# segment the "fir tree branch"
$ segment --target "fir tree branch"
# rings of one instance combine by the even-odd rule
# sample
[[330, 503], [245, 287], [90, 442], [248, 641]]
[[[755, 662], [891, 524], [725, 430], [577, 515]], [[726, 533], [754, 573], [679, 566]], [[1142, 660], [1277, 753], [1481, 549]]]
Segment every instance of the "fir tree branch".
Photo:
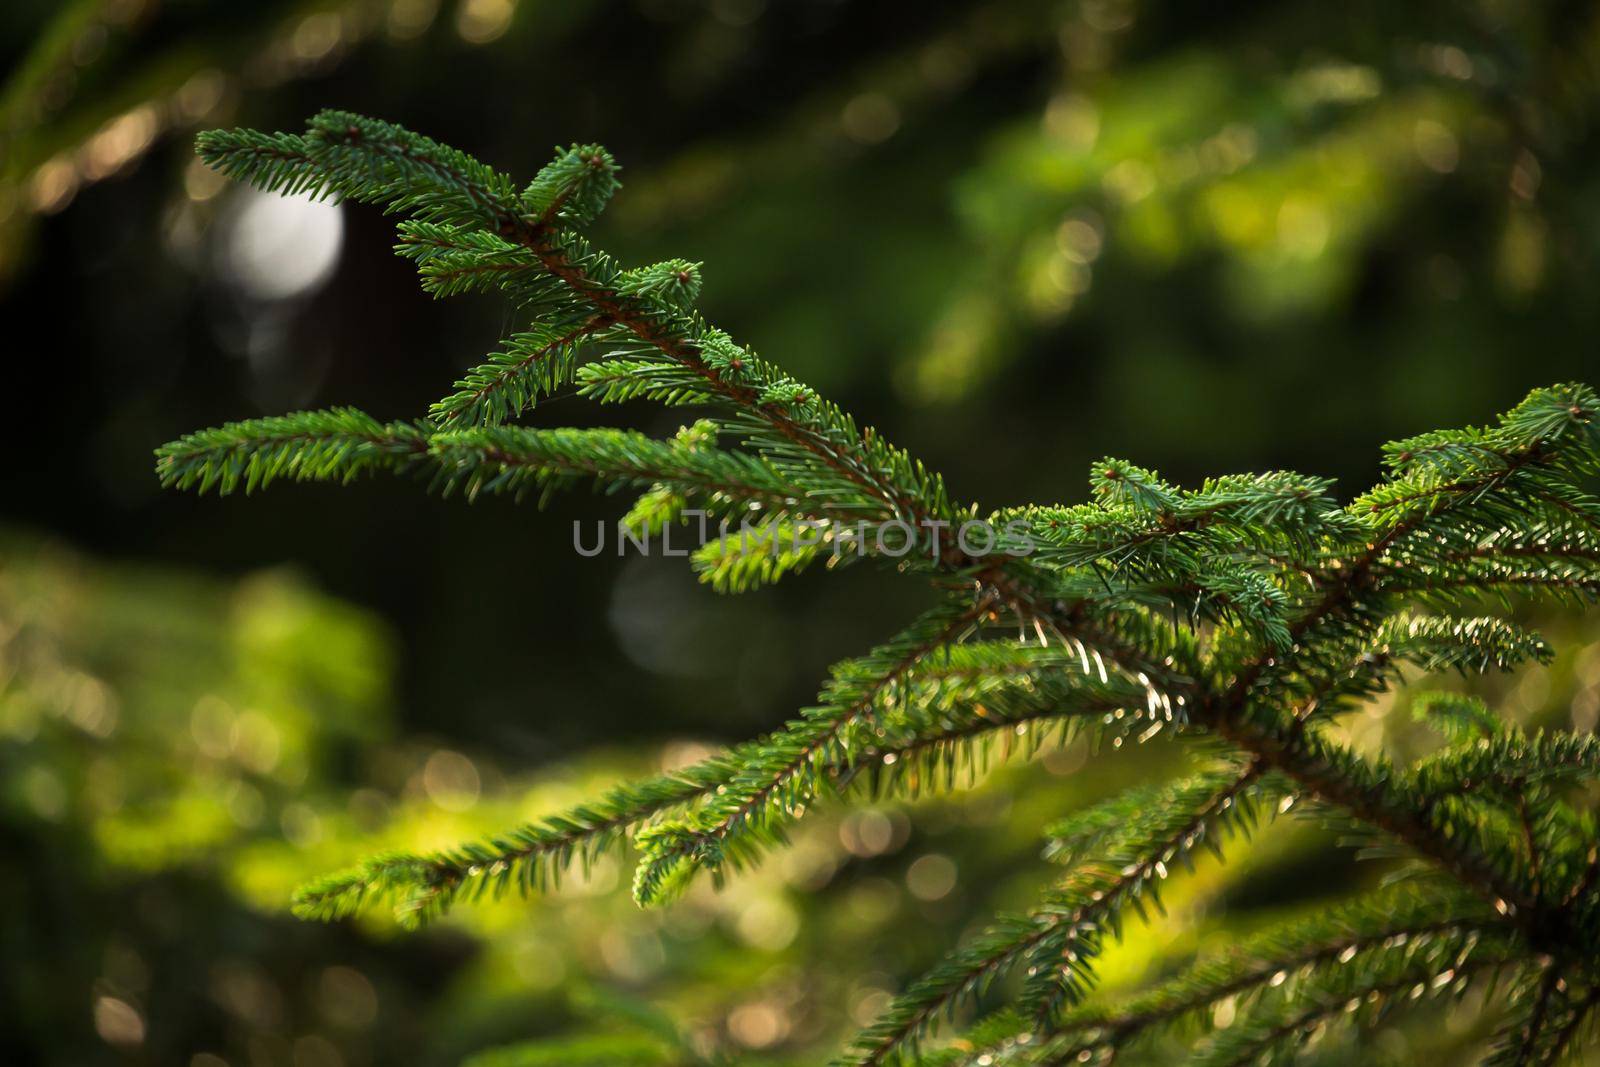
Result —
[[669, 810], [703, 798], [729, 780], [734, 766], [726, 755], [709, 758], [685, 770], [617, 787], [599, 800], [485, 840], [430, 854], [392, 853], [376, 856], [353, 868], [309, 884], [295, 894], [295, 913], [304, 918], [331, 920], [347, 917], [378, 901], [391, 901], [402, 925], [416, 926], [442, 915], [467, 887], [475, 898], [487, 890], [498, 896], [514, 886], [524, 893], [558, 886], [563, 871], [577, 858], [586, 864], [608, 849], [624, 841], [626, 832]]
[[163, 485], [226, 495], [241, 488], [248, 493], [277, 479], [347, 481], [374, 469], [408, 469], [427, 454], [428, 428], [419, 424], [397, 423], [383, 424], [356, 410], [338, 408], [233, 423], [188, 435], [157, 450], [157, 473]]
[[825, 781], [822, 769], [848, 758], [850, 737], [872, 716], [882, 696], [931, 652], [958, 642], [992, 611], [992, 599], [982, 596], [969, 605], [940, 607], [861, 661], [837, 667], [833, 681], [821, 695], [820, 706], [804, 711], [802, 720], [758, 743], [735, 777], [691, 823], [664, 825], [639, 840], [645, 855], [635, 878], [635, 896], [642, 904], [656, 903], [679, 887], [695, 868], [708, 867], [720, 879], [725, 866], [740, 867], [752, 860], [756, 846], [782, 840], [783, 824], [805, 810]]
[[1218, 723], [1219, 732], [1301, 786], [1312, 797], [1388, 834], [1435, 862], [1487, 896], [1503, 913], [1526, 925], [1536, 913], [1537, 905], [1528, 892], [1506, 872], [1458, 836], [1442, 832], [1435, 823], [1428, 795], [1405, 789], [1394, 769], [1383, 762], [1375, 766], [1323, 739], [1301, 731], [1281, 732], [1256, 722], [1230, 719]]
[[941, 485], [899, 450], [883, 445], [871, 431], [859, 432], [839, 410], [686, 314], [670, 311], [565, 228], [592, 216], [615, 186], [615, 165], [601, 148], [574, 146], [542, 171], [519, 204], [507, 179], [467, 156], [394, 126], [341, 112], [326, 112], [313, 119], [306, 136], [265, 136], [249, 131], [217, 131], [200, 138], [201, 157], [222, 172], [269, 189], [334, 193], [417, 213], [422, 222], [469, 229], [478, 228], [529, 250], [549, 275], [563, 284], [571, 297], [588, 306], [590, 316], [614, 324], [704, 379], [708, 392], [735, 409], [775, 463], [805, 484], [810, 472], [790, 460], [794, 452], [820, 464], [883, 506], [869, 517], [901, 519], [919, 530], [925, 520], [953, 518]]
[[503, 352], [495, 354], [489, 362], [474, 369], [456, 383], [457, 392], [433, 404], [429, 414], [442, 424], [495, 425], [517, 416], [542, 395], [549, 395], [572, 376], [578, 345], [608, 325], [603, 320], [587, 319], [574, 325], [563, 324], [513, 336]]
[[1206, 796], [1198, 808], [1186, 808], [1178, 801], [1153, 813], [1158, 817], [1153, 840], [1133, 830], [1105, 860], [1074, 871], [1065, 884], [1050, 894], [1044, 907], [1025, 916], [1005, 917], [968, 946], [912, 985], [860, 1036], [840, 1062], [855, 1067], [869, 1067], [894, 1061], [940, 1014], [1025, 958], [1047, 967], [1052, 989], [1035, 994], [1037, 1011], [1050, 1012], [1061, 1002], [1080, 998], [1090, 975], [1090, 964], [1099, 951], [1101, 929], [1116, 928], [1116, 913], [1152, 882], [1167, 876], [1167, 864], [1203, 839], [1208, 824], [1230, 808], [1262, 775], [1264, 767], [1253, 761], [1240, 768], [1179, 786], [1198, 790]]
[[[1353, 595], [1371, 583], [1372, 574], [1398, 542], [1427, 530], [1434, 519], [1457, 509], [1469, 508], [1493, 488], [1514, 481], [1526, 471], [1570, 466], [1585, 470], [1593, 463], [1596, 397], [1585, 387], [1563, 387], [1537, 391], [1501, 422], [1501, 433], [1465, 466], [1470, 472], [1443, 480], [1428, 474], [1412, 475], [1411, 484], [1390, 483], [1352, 504], [1354, 512], [1376, 515], [1380, 534], [1353, 560], [1340, 562], [1327, 577], [1318, 577], [1322, 598], [1290, 626], [1291, 637], [1298, 642], [1331, 620], [1358, 614], [1361, 606]], [[1526, 924], [1537, 907], [1525, 890], [1473, 849], [1436, 831], [1426, 811], [1361, 762], [1342, 755], [1292, 729], [1285, 734], [1267, 715], [1240, 714], [1252, 706], [1253, 688], [1277, 666], [1269, 651], [1242, 668], [1225, 694], [1205, 700], [1200, 720], [1302, 785], [1312, 794], [1393, 835], [1475, 885]]]
[[1454, 936], [1491, 928], [1497, 917], [1474, 898], [1457, 891], [1407, 889], [1388, 890], [1377, 898], [1288, 924], [1261, 935], [1217, 958], [1201, 962], [1167, 981], [1114, 1007], [1084, 1005], [1041, 1027], [1005, 1034], [990, 1044], [976, 1043], [948, 1067], [976, 1067], [987, 1054], [996, 1063], [1012, 1049], [1022, 1050], [1028, 1063], [1068, 1064], [1082, 1061], [1084, 1055], [1120, 1049], [1154, 1029], [1190, 1016], [1205, 1024], [1202, 1013], [1229, 998], [1262, 994], [1293, 975], [1302, 975], [1325, 965], [1346, 965], [1359, 954], [1375, 950], [1400, 948], [1417, 939]]
[[[758, 756], [756, 744], [746, 744], [712, 756], [691, 767], [616, 787], [599, 800], [479, 841], [435, 853], [385, 853], [305, 886], [295, 895], [295, 911], [300, 917], [334, 921], [381, 902], [392, 903], [400, 923], [412, 928], [443, 915], [460, 896], [499, 895], [514, 887], [523, 894], [559, 887], [562, 872], [576, 860], [586, 864], [625, 842], [627, 834], [665, 813], [700, 802], [730, 782], [746, 762]], [[1125, 708], [1132, 699], [1126, 691], [1111, 690], [1087, 696], [1051, 685], [1041, 676], [1041, 684], [1011, 689], [986, 687], [982, 704], [961, 694], [951, 702], [938, 701], [944, 710], [920, 712], [916, 722], [891, 721], [882, 740], [825, 768], [835, 790], [844, 791], [857, 782], [870, 781], [873, 793], [884, 794], [901, 784], [914, 794], [940, 773], [952, 789], [959, 760], [976, 776], [983, 758], [974, 745], [986, 738], [999, 738], [1009, 746], [1020, 730], [1060, 726], [1064, 743], [1071, 725]], [[974, 661], [959, 667], [931, 667], [918, 684], [943, 686], [955, 681], [1012, 684], [1059, 668], [1051, 657], [1019, 657], [1003, 671], [984, 671]]]
[[1506, 1050], [1511, 1055], [1507, 1062], [1513, 1067], [1530, 1067], [1535, 1061], [1552, 1001], [1563, 980], [1562, 969], [1551, 961], [1546, 963], [1526, 1021], [1518, 1029], [1515, 1049]]
[[[854, 447], [873, 455], [873, 439], [856, 435], [837, 410], [796, 384], [785, 402], [767, 391], [782, 380], [744, 353], [722, 354], [723, 367], [706, 358], [705, 343], [696, 337], [693, 326], [660, 315], [641, 300], [622, 293], [590, 276], [581, 262], [585, 248], [554, 237], [543, 227], [528, 227], [517, 220], [501, 220], [511, 237], [529, 248], [551, 274], [563, 281], [600, 316], [632, 332], [638, 339], [702, 378], [706, 392], [732, 406], [757, 424], [882, 503], [885, 509], [876, 517], [898, 519], [918, 529], [927, 520], [950, 517], [946, 508], [925, 509], [921, 501], [942, 496], [942, 491], [925, 483], [900, 488], [860, 463], [850, 452]], [[900, 453], [887, 453], [895, 467], [905, 464]], [[804, 418], [807, 408], [817, 409], [821, 418]], [[740, 377], [754, 378], [756, 384], [742, 384]]]
[[1569, 911], [1592, 892], [1600, 881], [1600, 845], [1591, 845], [1588, 850], [1583, 874], [1571, 888], [1560, 904], [1562, 911]]
[[1315, 1026], [1335, 1016], [1370, 1016], [1406, 995], [1416, 999], [1458, 986], [1486, 971], [1498, 970], [1519, 961], [1516, 947], [1495, 946], [1499, 951], [1474, 946], [1469, 959], [1441, 972], [1431, 963], [1377, 980], [1369, 979], [1330, 983], [1328, 988], [1301, 993], [1301, 1001], [1311, 1001], [1310, 1006], [1295, 1010], [1287, 1005], [1274, 1016], [1252, 1027], [1236, 1025], [1194, 1055], [1190, 1061], [1196, 1067], [1241, 1067], [1258, 1061], [1270, 1049], [1297, 1041]]
[[783, 480], [755, 456], [656, 440], [633, 431], [494, 427], [441, 431], [426, 423], [382, 423], [347, 408], [238, 422], [192, 434], [158, 450], [157, 472], [165, 485], [224, 493], [265, 487], [276, 479], [347, 481], [374, 470], [405, 472], [426, 468], [445, 493], [459, 489], [471, 498], [481, 492], [518, 494], [587, 479], [645, 487], [663, 485], [710, 502], [736, 502], [786, 512], [798, 506]]
[[1578, 1032], [1590, 1018], [1596, 1007], [1600, 1007], [1600, 988], [1594, 988], [1580, 1001], [1573, 1005], [1568, 1014], [1566, 1021], [1562, 1024], [1541, 1063], [1553, 1065], [1562, 1061]]
[[1416, 793], [1442, 796], [1461, 792], [1488, 781], [1509, 781], [1525, 788], [1531, 784], [1556, 784], [1575, 785], [1600, 780], [1600, 736], [1556, 732], [1527, 735], [1516, 729], [1480, 739], [1469, 747], [1449, 749], [1420, 763], [1414, 772]]
[[[1451, 743], [1411, 770], [1361, 758], [1320, 731], [1334, 710], [1392, 685], [1403, 660], [1434, 669], [1506, 669], [1550, 654], [1538, 636], [1498, 620], [1454, 617], [1473, 597], [1528, 592], [1577, 601], [1600, 598], [1600, 503], [1577, 482], [1600, 473], [1600, 399], [1585, 385], [1537, 389], [1493, 426], [1421, 435], [1386, 447], [1389, 477], [1342, 510], [1327, 496], [1328, 482], [1287, 473], [1222, 478], [1187, 492], [1124, 460], [1095, 464], [1090, 504], [999, 512], [1023, 520], [1037, 550], [1029, 559], [971, 552], [955, 543], [905, 562], [959, 597], [868, 657], [841, 666], [818, 704], [789, 727], [691, 770], [616, 791], [598, 805], [446, 854], [385, 856], [309, 891], [301, 906], [311, 914], [344, 914], [375, 894], [393, 896], [418, 919], [462, 896], [537, 883], [635, 829], [645, 855], [635, 886], [641, 899], [660, 899], [701, 866], [720, 872], [749, 862], [816, 798], [859, 782], [913, 788], [985, 753], [1012, 728], [1033, 739], [1106, 708], [1108, 728], [1220, 738], [1241, 749], [1249, 781], [1174, 785], [1148, 817], [1088, 816], [1063, 828], [1057, 850], [1076, 864], [1034, 913], [1008, 919], [912, 988], [851, 1053], [874, 1064], [908, 1049], [935, 1013], [1020, 958], [1036, 963], [1022, 999], [1040, 1031], [1085, 990], [1101, 937], [1166, 876], [1165, 867], [1269, 774], [1447, 871], [1504, 917], [1454, 964], [1370, 945], [1355, 950], [1372, 974], [1319, 973], [1270, 1001], [1264, 1017], [1214, 1039], [1206, 1055], [1220, 1064], [1284, 1045], [1351, 994], [1358, 1014], [1389, 1001], [1402, 977], [1431, 971], [1417, 988], [1452, 984], [1483, 942], [1521, 961], [1548, 955], [1547, 976], [1583, 972], [1600, 945], [1593, 848], [1584, 871], [1562, 837], [1593, 828], [1557, 791], [1593, 781], [1600, 769], [1592, 737], [1527, 735], [1458, 700], [1426, 704]], [[273, 190], [350, 197], [407, 213], [400, 244], [432, 292], [505, 291], [534, 323], [461, 380], [428, 422], [386, 424], [341, 409], [239, 423], [191, 435], [160, 450], [157, 468], [165, 484], [231, 493], [280, 479], [345, 480], [375, 470], [427, 472], [445, 492], [545, 492], [586, 480], [643, 491], [628, 520], [651, 530], [676, 520], [692, 497], [720, 515], [758, 510], [768, 531], [820, 519], [834, 537], [852, 520], [904, 522], [916, 532], [980, 513], [951, 503], [940, 478], [694, 313], [700, 265], [674, 260], [625, 271], [577, 234], [617, 188], [615, 161], [597, 145], [562, 149], [525, 189], [467, 155], [394, 126], [341, 112], [324, 112], [300, 135], [221, 131], [202, 136], [201, 155], [223, 172]], [[710, 405], [722, 414], [665, 442], [618, 430], [521, 430], [498, 425], [575, 378], [582, 396]], [[1517, 1063], [1559, 1056], [1592, 1006], [1556, 980], [1535, 992]], [[771, 563], [714, 546], [695, 558], [703, 574], [731, 589], [769, 580], [820, 555], [797, 549]], [[990, 643], [937, 670], [933, 654], [1004, 615], [1041, 647], [1012, 655]], [[713, 447], [719, 428], [740, 440], [735, 452]], [[1406, 604], [1427, 604], [1449, 614], [1418, 616]]]
[[1509, 670], [1528, 662], [1549, 663], [1554, 653], [1542, 636], [1508, 621], [1492, 617], [1454, 618], [1403, 613], [1390, 617], [1379, 628], [1373, 640], [1373, 652], [1410, 661], [1429, 673], [1449, 668], [1486, 674], [1490, 669]]

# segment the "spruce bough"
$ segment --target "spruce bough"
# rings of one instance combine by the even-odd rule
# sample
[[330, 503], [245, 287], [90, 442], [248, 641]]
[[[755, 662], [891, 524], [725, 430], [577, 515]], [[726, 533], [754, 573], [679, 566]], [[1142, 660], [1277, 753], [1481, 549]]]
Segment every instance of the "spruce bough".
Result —
[[[1183, 1024], [1201, 1031], [1194, 1062], [1217, 1065], [1280, 1061], [1333, 1024], [1380, 1025], [1394, 1009], [1497, 979], [1508, 1017], [1488, 1063], [1556, 1063], [1588, 1038], [1600, 997], [1600, 840], [1582, 790], [1600, 778], [1600, 745], [1592, 735], [1525, 731], [1473, 698], [1440, 691], [1413, 702], [1442, 739], [1435, 752], [1409, 766], [1353, 752], [1334, 729], [1340, 717], [1398, 683], [1402, 670], [1505, 671], [1552, 654], [1540, 636], [1483, 610], [1527, 595], [1590, 603], [1600, 592], [1600, 503], [1586, 488], [1600, 470], [1600, 398], [1584, 384], [1539, 388], [1492, 426], [1426, 434], [1385, 446], [1386, 480], [1342, 507], [1325, 480], [1285, 472], [1221, 477], [1185, 490], [1121, 459], [1093, 464], [1088, 503], [984, 511], [952, 501], [938, 475], [698, 316], [699, 265], [678, 260], [626, 270], [580, 235], [618, 186], [615, 161], [598, 145], [562, 149], [526, 188], [462, 153], [382, 121], [327, 111], [301, 135], [217, 130], [200, 136], [199, 153], [214, 169], [267, 190], [373, 202], [402, 215], [399, 247], [432, 293], [503, 292], [527, 323], [418, 420], [385, 423], [348, 408], [243, 421], [189, 435], [158, 450], [157, 472], [167, 486], [225, 493], [287, 479], [345, 481], [370, 471], [417, 472], [443, 491], [545, 493], [583, 482], [640, 493], [627, 521], [656, 530], [694, 508], [718, 518], [821, 527], [823, 542], [774, 554], [769, 542], [707, 544], [692, 563], [718, 589], [749, 590], [812, 562], [862, 522], [930, 529], [975, 519], [1026, 535], [1032, 552], [973, 554], [957, 546], [885, 560], [935, 589], [937, 606], [864, 656], [836, 665], [815, 704], [772, 732], [683, 770], [618, 787], [590, 804], [446, 852], [380, 855], [300, 890], [299, 915], [334, 920], [383, 901], [414, 925], [465, 899], [555, 884], [566, 869], [631, 840], [640, 853], [633, 889], [641, 905], [666, 903], [702, 871], [715, 879], [759, 861], [818, 800], [957, 788], [994, 752], [1035, 749], [1085, 735], [1120, 743], [1172, 732], [1196, 746], [1206, 768], [1186, 779], [1143, 786], [1047, 828], [1045, 854], [1063, 869], [1031, 911], [1002, 917], [910, 987], [842, 1053], [840, 1063], [1101, 1064], [1160, 1028]], [[1339, 824], [1413, 875], [1376, 897], [1262, 935], [1117, 1004], [1091, 997], [1097, 955], [1201, 847], [1217, 854], [1263, 810], [1292, 810]], [[644, 398], [701, 416], [667, 441], [619, 429], [525, 429], [511, 420], [563, 387], [604, 403]], [[1022, 976], [1016, 1004], [980, 1020], [957, 1042], [929, 1039], [958, 1004], [1012, 971]], [[1235, 1003], [1234, 1025], [1211, 1032], [1214, 1007]]]

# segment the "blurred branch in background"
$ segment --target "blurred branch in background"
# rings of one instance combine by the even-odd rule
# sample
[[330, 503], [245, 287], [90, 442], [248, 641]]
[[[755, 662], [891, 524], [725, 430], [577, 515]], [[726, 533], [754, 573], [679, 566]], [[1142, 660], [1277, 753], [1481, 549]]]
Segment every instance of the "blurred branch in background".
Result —
[[1292, 25], [1277, 11], [1230, 28], [1229, 48], [1194, 47], [1142, 56], [1140, 22], [1160, 7], [1110, 0], [1076, 5], [1060, 26], [1063, 71], [1039, 121], [1018, 124], [997, 138], [958, 191], [961, 216], [981, 255], [974, 257], [941, 323], [904, 373], [911, 396], [952, 402], [1018, 354], [1020, 336], [1065, 315], [1086, 298], [1103, 254], [1111, 272], [1168, 272], [1207, 254], [1224, 259], [1222, 299], [1244, 320], [1313, 314], [1350, 300], [1376, 245], [1392, 241], [1400, 218], [1429, 210], [1427, 201], [1467, 204], [1499, 234], [1485, 247], [1463, 247], [1459, 240], [1410, 250], [1427, 291], [1449, 299], [1462, 295], [1465, 274], [1484, 274], [1514, 304], [1543, 285], [1546, 270], [1587, 273], [1594, 261], [1593, 244], [1551, 239], [1567, 229], [1558, 219], [1587, 214], [1596, 88], [1600, 73], [1600, 21], [1594, 13], [1552, 5], [1421, 4], [1356, 18], [1314, 15]]
[[[241, 97], [272, 91], [289, 80], [327, 73], [356, 48], [400, 47], [427, 32], [440, 15], [440, 0], [270, 0], [248, 3], [168, 3], [161, 0], [73, 0], [67, 3], [33, 5], [46, 24], [0, 88], [0, 283], [19, 268], [34, 215], [65, 210], [81, 188], [131, 168], [162, 137], [187, 133], [237, 109]], [[451, 10], [454, 31], [468, 44], [488, 45], [506, 32], [517, 12], [518, 0], [463, 0]], [[575, 2], [541, 6], [561, 14], [537, 20], [546, 31], [590, 5]], [[25, 17], [25, 3], [12, 10], [10, 19]], [[190, 180], [204, 180], [195, 168]]]
[[[616, 216], [630, 233], [655, 225], [678, 233], [739, 191], [761, 187], [767, 218], [785, 201], [796, 211], [858, 153], [877, 150], [885, 187], [914, 182], [927, 161], [888, 150], [891, 139], [927, 141], [933, 117], [997, 73], [1055, 67], [1045, 91], [1030, 87], [988, 118], [948, 179], [962, 234], [930, 249], [924, 219], [872, 218], [887, 245], [916, 247], [890, 260], [910, 281], [878, 283], [882, 338], [900, 337], [897, 378], [904, 400], [948, 403], [988, 380], [1077, 307], [1088, 329], [1115, 307], [1088, 298], [1096, 276], [1118, 291], [1220, 256], [1223, 307], [1246, 323], [1322, 312], [1359, 298], [1374, 255], [1398, 256], [1418, 299], [1461, 301], [1483, 284], [1512, 306], [1526, 303], [1552, 273], [1562, 278], [1592, 267], [1588, 182], [1600, 25], [1592, 13], [1557, 5], [1493, 6], [1445, 2], [1289, 19], [1274, 9], [1241, 8], [1213, 26], [1191, 27], [1177, 7], [1131, 0], [1017, 1], [952, 11], [903, 40], [885, 40], [785, 102], [763, 123], [694, 140], [630, 181]], [[303, 76], [325, 76], [347, 55], [388, 51], [426, 63], [441, 32], [467, 45], [506, 48], [535, 63], [595, 17], [627, 5], [549, 5], [509, 0], [353, 0], [304, 4], [174, 5], [121, 0], [64, 6], [10, 78], [0, 100], [5, 146], [0, 182], [0, 276], [17, 273], [35, 214], [62, 210], [82, 186], [126, 169], [164, 134], [227, 119], [248, 98]], [[672, 95], [692, 109], [727, 91], [728, 50], [739, 40], [711, 28], [751, 33], [773, 18], [762, 3], [727, 1], [696, 15], [706, 26], [667, 44], [659, 63]], [[1482, 236], [1446, 233], [1397, 247], [1396, 231], [1438, 226], [1463, 209], [1490, 223]], [[696, 4], [641, 3], [648, 16], [686, 19]], [[216, 183], [194, 167], [184, 173], [193, 199], [215, 195]], [[755, 281], [730, 292], [746, 300]]]

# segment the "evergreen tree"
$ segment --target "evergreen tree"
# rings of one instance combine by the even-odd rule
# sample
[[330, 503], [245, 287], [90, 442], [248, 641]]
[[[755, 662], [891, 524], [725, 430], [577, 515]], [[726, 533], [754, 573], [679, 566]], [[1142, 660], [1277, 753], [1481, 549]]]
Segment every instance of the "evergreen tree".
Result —
[[[876, 559], [931, 585], [938, 604], [864, 656], [836, 665], [814, 704], [765, 736], [547, 819], [441, 853], [380, 855], [303, 888], [295, 903], [302, 917], [336, 920], [383, 901], [414, 925], [487, 893], [532, 892], [630, 839], [640, 854], [633, 889], [641, 906], [665, 904], [701, 873], [716, 879], [760, 861], [817, 802], [955, 788], [992, 757], [1085, 735], [1118, 746], [1171, 732], [1195, 747], [1203, 769], [1181, 780], [1143, 785], [1046, 829], [1045, 852], [1062, 872], [1029, 912], [1003, 916], [911, 986], [840, 1057], [843, 1064], [1101, 1064], [1163, 1028], [1188, 1027], [1200, 1064], [1280, 1062], [1337, 1025], [1376, 1026], [1414, 1002], [1491, 986], [1509, 1014], [1491, 1063], [1556, 1063], [1588, 1037], [1600, 995], [1600, 846], [1589, 788], [1600, 776], [1600, 745], [1592, 735], [1525, 731], [1470, 697], [1440, 691], [1415, 703], [1442, 738], [1438, 750], [1413, 764], [1359, 754], [1341, 737], [1340, 720], [1415, 672], [1507, 670], [1552, 656], [1541, 636], [1484, 609], [1529, 596], [1584, 603], [1600, 595], [1600, 502], [1584, 488], [1600, 470], [1600, 396], [1583, 384], [1538, 389], [1490, 427], [1434, 432], [1385, 446], [1386, 480], [1342, 506], [1325, 480], [1287, 472], [1219, 477], [1187, 490], [1118, 458], [1092, 465], [1089, 502], [983, 511], [950, 498], [938, 475], [697, 315], [700, 266], [678, 260], [626, 270], [580, 235], [618, 186], [616, 163], [597, 145], [562, 149], [526, 188], [462, 153], [381, 121], [327, 111], [299, 135], [217, 130], [200, 137], [200, 155], [220, 172], [270, 190], [372, 202], [402, 214], [399, 246], [431, 293], [505, 292], [528, 322], [418, 420], [386, 423], [347, 408], [249, 420], [191, 434], [157, 451], [165, 485], [226, 493], [285, 479], [346, 481], [371, 471], [422, 474], [442, 492], [543, 494], [581, 482], [640, 493], [626, 522], [650, 532], [703, 513], [716, 521], [755, 521], [757, 535], [711, 539], [693, 555], [700, 577], [721, 590], [750, 590], [812, 563]], [[1376, 896], [1257, 936], [1117, 1004], [1093, 998], [1096, 958], [1129, 918], [1160, 907], [1162, 886], [1202, 848], [1218, 854], [1265, 813], [1293, 812], [1335, 824], [1405, 876]], [[643, 398], [703, 415], [666, 441], [619, 429], [529, 429], [512, 420], [567, 386], [603, 404]], [[958, 1040], [931, 1039], [937, 1024], [1003, 974], [1021, 976], [1016, 1003], [981, 1020]], [[574, 1062], [578, 1052], [529, 1049], [514, 1062]], [[1233, 1024], [1213, 1028], [1223, 1003]]]

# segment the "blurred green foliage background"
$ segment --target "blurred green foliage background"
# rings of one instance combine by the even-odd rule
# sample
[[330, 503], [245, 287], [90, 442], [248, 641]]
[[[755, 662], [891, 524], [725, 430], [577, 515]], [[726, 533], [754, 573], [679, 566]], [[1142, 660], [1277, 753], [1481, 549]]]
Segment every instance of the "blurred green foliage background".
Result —
[[[828, 662], [866, 647], [914, 608], [918, 592], [870, 570], [807, 575], [747, 599], [716, 598], [673, 559], [576, 559], [570, 524], [615, 515], [614, 501], [564, 497], [546, 510], [427, 498], [416, 485], [286, 486], [255, 500], [163, 496], [150, 472], [152, 447], [194, 427], [294, 408], [352, 403], [384, 418], [416, 415], [515, 322], [492, 300], [427, 301], [375, 215], [229, 189], [191, 159], [192, 131], [223, 123], [294, 129], [317, 108], [339, 106], [403, 123], [524, 175], [559, 141], [604, 141], [625, 164], [625, 186], [595, 237], [625, 261], [704, 259], [706, 314], [944, 471], [956, 496], [989, 505], [1080, 499], [1087, 462], [1110, 451], [1190, 482], [1206, 474], [1283, 466], [1338, 476], [1349, 494], [1374, 478], [1382, 439], [1486, 418], [1538, 384], [1598, 376], [1600, 7], [1582, 2], [1236, 3], [1222, 8], [1138, 0], [865, 3], [846, 0], [254, 0], [13, 0], [0, 9], [0, 286], [12, 407], [0, 571], [0, 1052], [4, 1062], [323, 1066], [454, 1062], [493, 1045], [549, 1034], [621, 1039], [635, 1062], [815, 1063], [972, 924], [1048, 878], [1035, 834], [1045, 820], [1181, 756], [1176, 751], [1042, 753], [949, 800], [822, 817], [768, 869], [661, 914], [635, 912], [609, 862], [555, 898], [469, 910], [427, 933], [403, 936], [385, 919], [320, 928], [287, 917], [291, 886], [378, 847], [443, 846], [582, 799], [624, 774], [677, 763], [777, 723], [810, 698]], [[1282, 819], [1232, 862], [1176, 884], [1172, 917], [1130, 938], [1104, 972], [1112, 986], [1375, 876], [1303, 823]], [[1600, 712], [1600, 646], [1591, 620], [1553, 619], [1563, 657], [1491, 690], [1508, 715], [1592, 729]], [[1470, 1006], [1336, 1062], [1461, 1062], [1483, 1035]], [[594, 412], [561, 398], [533, 413], [540, 425], [623, 417], [665, 434], [676, 425], [655, 411]], [[1427, 741], [1385, 706], [1352, 727], [1363, 741], [1419, 750]]]

